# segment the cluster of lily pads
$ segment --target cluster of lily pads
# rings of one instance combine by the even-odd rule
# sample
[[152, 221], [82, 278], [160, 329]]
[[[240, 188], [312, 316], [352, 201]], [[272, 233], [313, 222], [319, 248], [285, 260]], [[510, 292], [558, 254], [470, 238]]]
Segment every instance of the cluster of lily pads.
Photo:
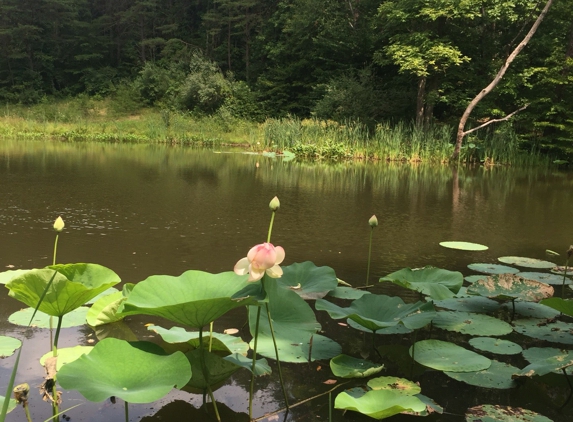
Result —
[[[502, 257], [499, 264], [470, 264], [469, 269], [483, 274], [464, 278], [463, 273], [431, 267], [399, 270], [379, 279], [419, 293], [419, 302], [406, 303], [399, 297], [375, 294], [363, 288], [355, 288], [338, 279], [332, 267], [318, 267], [309, 261], [278, 267], [285, 255], [281, 248], [265, 243], [256, 247], [231, 271], [215, 274], [190, 269], [179, 276], [153, 275], [135, 284], [125, 283], [120, 291], [114, 288], [122, 280], [112, 270], [96, 264], [58, 264], [39, 269], [0, 272], [0, 283], [5, 283], [10, 295], [30, 307], [10, 315], [9, 321], [18, 325], [56, 328], [53, 347], [40, 361], [48, 373], [41, 392], [54, 402], [54, 420], [59, 419], [60, 392], [56, 389], [77, 390], [89, 401], [99, 402], [113, 396], [123, 400], [128, 421], [128, 403], [146, 403], [159, 400], [174, 388], [211, 397], [213, 415], [220, 421], [214, 393], [235, 371], [246, 370], [252, 373], [249, 412], [251, 418], [254, 377], [271, 374], [266, 358], [275, 360], [284, 391], [280, 363], [306, 363], [329, 360], [332, 373], [338, 379], [368, 379], [363, 386], [361, 380], [336, 395], [333, 408], [355, 411], [381, 420], [400, 413], [424, 416], [444, 409], [423, 393], [419, 384], [401, 377], [379, 376], [386, 358], [381, 347], [374, 362], [345, 355], [339, 343], [320, 333], [322, 328], [309, 302], [314, 301], [316, 311], [326, 311], [332, 319], [342, 320], [354, 329], [378, 335], [411, 334], [412, 342], [409, 352], [412, 359], [430, 370], [440, 371], [455, 380], [476, 386], [497, 389], [517, 388], [520, 379], [557, 371], [567, 377], [573, 368], [573, 353], [559, 348], [533, 347], [523, 350], [520, 344], [501, 338], [515, 331], [529, 337], [559, 344], [573, 344], [573, 324], [565, 320], [573, 314], [573, 301], [554, 297], [553, 284], [570, 285], [568, 260], [564, 268], [543, 260], [517, 257]], [[87, 323], [97, 331], [130, 315], [154, 315], [176, 325], [168, 329], [155, 324], [147, 328], [162, 337], [167, 347], [144, 341], [128, 341], [100, 335], [96, 346], [57, 347], [61, 327]], [[528, 410], [485, 404], [467, 410], [466, 421], [509, 420], [517, 412], [524, 417], [518, 421], [546, 421], [550, 419]], [[213, 322], [229, 311], [244, 307], [248, 308], [249, 342], [228, 333], [213, 333]], [[473, 336], [465, 346], [431, 338], [434, 328]], [[0, 356], [9, 356], [22, 346], [20, 340], [0, 335]], [[514, 367], [493, 356], [521, 354], [531, 364], [523, 368]], [[1, 399], [0, 422], [17, 404], [8, 391]], [[442, 246], [478, 250], [480, 245], [451, 242]], [[550, 269], [554, 272], [520, 272], [516, 267]], [[272, 216], [268, 242], [277, 205], [271, 201]], [[260, 318], [261, 309], [266, 309], [269, 318]], [[415, 342], [419, 331], [427, 338]], [[368, 222], [372, 229], [378, 224], [372, 219]], [[290, 405], [285, 393], [286, 411]]]

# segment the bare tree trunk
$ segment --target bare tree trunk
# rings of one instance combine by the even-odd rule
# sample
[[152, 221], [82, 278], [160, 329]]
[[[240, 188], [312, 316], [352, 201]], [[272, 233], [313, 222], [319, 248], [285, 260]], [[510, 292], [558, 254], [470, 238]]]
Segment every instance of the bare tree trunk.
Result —
[[[478, 103], [496, 87], [506, 72], [512, 62], [528, 43], [535, 33], [537, 29], [543, 20], [554, 0], [548, 0], [545, 6], [527, 34], [508, 57], [490, 84], [479, 93], [477, 95], [469, 104], [461, 117], [458, 128], [455, 148], [451, 158], [456, 161], [459, 155], [463, 139], [468, 132], [464, 130], [467, 121], [471, 113]], [[506, 120], [516, 112], [514, 112], [497, 121]], [[478, 129], [476, 128], [471, 130], [474, 131]], [[483, 127], [483, 125], [478, 127], [479, 128]]]
[[416, 108], [416, 119], [415, 121], [417, 126], [422, 126], [424, 119], [424, 108], [425, 94], [426, 78], [425, 76], [421, 76], [418, 83], [417, 101]]

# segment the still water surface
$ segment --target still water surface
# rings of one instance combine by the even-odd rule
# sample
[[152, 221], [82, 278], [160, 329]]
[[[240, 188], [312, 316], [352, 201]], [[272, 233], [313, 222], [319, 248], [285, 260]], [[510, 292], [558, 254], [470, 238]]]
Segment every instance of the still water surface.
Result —
[[[59, 214], [67, 224], [59, 241], [58, 262], [95, 262], [115, 270], [125, 282], [137, 282], [155, 274], [179, 275], [190, 268], [212, 272], [228, 271], [255, 244], [265, 241], [270, 214], [267, 203], [277, 194], [282, 205], [275, 221], [272, 242], [286, 248], [285, 265], [308, 260], [335, 268], [338, 277], [358, 286], [365, 281], [370, 215], [376, 214], [381, 225], [374, 232], [372, 280], [403, 267], [437, 266], [470, 274], [465, 265], [474, 262], [494, 262], [498, 256], [515, 255], [545, 259], [545, 249], [564, 251], [573, 241], [571, 214], [573, 207], [573, 174], [542, 169], [528, 171], [509, 168], [459, 168], [383, 163], [311, 164], [237, 153], [148, 145], [76, 144], [1, 140], [0, 145], [0, 234], [0, 268], [36, 268], [51, 264], [54, 234], [50, 226]], [[494, 403], [528, 407], [560, 420], [556, 408], [562, 397], [537, 385], [480, 397], [481, 389], [456, 383], [435, 374], [426, 379], [421, 374], [423, 393], [437, 400], [447, 411], [458, 415], [489, 398]], [[329, 389], [320, 383], [330, 377], [327, 362], [312, 365], [286, 365], [292, 403]], [[175, 420], [172, 415], [193, 410], [179, 399], [200, 407], [201, 397], [178, 392], [155, 404], [131, 406], [131, 420]], [[17, 382], [42, 383], [42, 374], [37, 359], [49, 349], [49, 332], [37, 329], [24, 349]], [[123, 421], [123, 404], [87, 404], [69, 412], [74, 421]], [[241, 374], [215, 393], [217, 399], [239, 413], [247, 409], [248, 374]], [[277, 390], [275, 376], [259, 381], [256, 412], [259, 416], [282, 407], [281, 393]], [[321, 399], [292, 411], [287, 420], [296, 421], [328, 420], [327, 400]], [[360, 353], [362, 335], [343, 330], [330, 320], [320, 317], [326, 331], [332, 330], [346, 353]], [[22, 306], [4, 293], [0, 297], [0, 333], [23, 338], [23, 330], [6, 322], [7, 316]], [[444, 249], [437, 244], [445, 240], [461, 240], [487, 244], [490, 249], [484, 252], [463, 252]], [[86, 344], [93, 332], [90, 328], [65, 329], [59, 347]], [[31, 405], [37, 421], [50, 417], [50, 408], [33, 394]], [[14, 357], [0, 360], [0, 391], [4, 393]], [[140, 339], [149, 336], [143, 325], [149, 320], [137, 317], [127, 322]], [[220, 330], [239, 325], [245, 316], [239, 313], [217, 322]], [[377, 286], [377, 293], [409, 295], [398, 288]], [[67, 393], [64, 407], [85, 401], [79, 395]], [[165, 404], [171, 402], [172, 413], [151, 417]], [[10, 413], [8, 421], [23, 420], [22, 408]], [[460, 416], [442, 415], [431, 420], [461, 420]], [[371, 419], [347, 414], [344, 420], [358, 421]], [[179, 420], [203, 420], [202, 412], [197, 416]], [[316, 384], [299, 382], [308, 376]], [[245, 420], [238, 416], [228, 416], [228, 420]], [[343, 420], [338, 410], [334, 420]]]

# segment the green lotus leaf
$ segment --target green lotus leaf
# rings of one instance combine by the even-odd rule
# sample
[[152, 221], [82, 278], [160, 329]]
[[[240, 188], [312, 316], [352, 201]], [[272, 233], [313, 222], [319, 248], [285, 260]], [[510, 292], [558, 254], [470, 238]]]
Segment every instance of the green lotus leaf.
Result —
[[517, 383], [512, 379], [512, 375], [520, 369], [508, 364], [492, 360], [491, 365], [488, 369], [474, 372], [452, 372], [444, 371], [445, 374], [452, 378], [466, 383], [472, 385], [486, 388], [503, 389], [508, 389], [516, 387]]
[[416, 397], [403, 394], [397, 391], [389, 390], [371, 390], [358, 398], [354, 397], [346, 392], [342, 392], [336, 396], [334, 407], [337, 409], [350, 410], [364, 414], [378, 420], [384, 419], [403, 412], [421, 412], [426, 410], [426, 406], [421, 400]]
[[[9, 413], [16, 408], [18, 403], [15, 399], [9, 398], [9, 402], [7, 410], [7, 413]], [[0, 395], [0, 408], [1, 410], [3, 406], [6, 399], [5, 397]]]
[[226, 272], [218, 274], [212, 274], [200, 271], [190, 270], [177, 277], [165, 275], [152, 276], [136, 284], [128, 299], [120, 310], [123, 315], [142, 314], [159, 316], [175, 322], [195, 328], [203, 327], [232, 309], [243, 306], [257, 304], [256, 298], [249, 297], [232, 299], [232, 296], [247, 285], [247, 276], [238, 276], [233, 272]]
[[469, 283], [473, 283], [479, 280], [485, 279], [487, 277], [484, 275], [472, 275], [464, 277], [464, 280], [468, 282]]
[[38, 308], [41, 311], [49, 315], [60, 317], [78, 308], [99, 294], [121, 281], [118, 275], [110, 269], [97, 264], [90, 264], [80, 263], [76, 264], [55, 265], [42, 269], [30, 270], [10, 280], [5, 286], [10, 289], [9, 295], [33, 308], [38, 304], [49, 282], [53, 280]]
[[478, 263], [470, 264], [469, 263], [468, 268], [474, 271], [487, 274], [503, 274], [505, 273], [510, 274], [514, 274], [519, 272], [519, 270], [515, 268], [503, 265], [498, 264]]
[[[142, 417], [139, 422], [173, 421], [175, 416], [184, 415], [185, 421], [202, 422], [209, 422], [216, 421], [213, 411], [213, 405], [210, 403], [206, 403], [197, 409], [192, 403], [180, 399], [170, 401], [166, 404], [164, 404], [152, 415]], [[217, 401], [217, 406], [221, 421], [230, 422], [252, 422], [248, 414], [235, 412], [223, 403]]]
[[87, 322], [90, 326], [95, 327], [122, 320], [124, 316], [118, 313], [118, 309], [121, 305], [127, 299], [120, 290], [116, 292], [102, 297], [93, 304], [86, 315]]
[[490, 249], [487, 246], [475, 243], [458, 241], [447, 241], [443, 242], [439, 242], [440, 246], [452, 249], [468, 251], [482, 251]]
[[508, 323], [487, 315], [463, 312], [443, 311], [437, 312], [432, 322], [434, 326], [451, 331], [459, 332], [463, 334], [486, 336], [502, 336], [510, 333], [514, 330]]
[[[343, 308], [325, 300], [321, 299], [317, 300], [315, 306], [316, 310], [326, 310], [333, 319], [349, 318], [373, 332], [385, 328], [394, 326], [400, 323], [404, 324], [408, 328], [419, 328], [429, 323], [435, 314], [432, 303], [419, 302], [412, 304], [405, 304], [401, 298], [382, 295], [369, 294], [353, 301], [348, 308]], [[412, 319], [406, 320], [411, 315]]]
[[21, 275], [31, 270], [22, 269], [18, 269], [16, 270], [10, 270], [2, 272], [0, 272], [0, 284], [5, 284], [7, 283], [16, 277]]
[[566, 300], [562, 298], [556, 297], [545, 299], [540, 302], [543, 305], [547, 306], [556, 310], [564, 314], [569, 316], [573, 316], [573, 300]]
[[[342, 352], [342, 347], [335, 341], [319, 334], [301, 333], [296, 334], [296, 328], [285, 330], [284, 326], [277, 334], [276, 340], [279, 351], [279, 357], [281, 362], [299, 363], [308, 363], [310, 354], [310, 361], [330, 359], [338, 355]], [[259, 334], [257, 349], [257, 353], [270, 359], [276, 360], [274, 345], [271, 336], [264, 334]], [[251, 342], [251, 348], [255, 344]]]
[[[78, 345], [74, 347], [64, 348], [58, 348], [58, 352], [56, 368], [58, 372], [63, 365], [67, 364], [74, 361], [83, 355], [90, 353], [94, 346], [82, 346]], [[40, 363], [43, 367], [46, 359], [53, 356], [53, 352], [50, 351], [42, 356], [40, 359]]]
[[58, 380], [62, 388], [77, 390], [88, 400], [96, 402], [102, 401], [111, 396], [116, 396], [127, 402], [134, 403], [148, 403], [160, 399], [170, 392], [174, 386], [182, 387], [191, 379], [191, 368], [189, 362], [183, 353], [177, 352], [171, 355], [163, 356], [143, 351], [122, 340], [107, 338], [96, 344], [90, 353], [82, 356], [76, 360], [63, 366], [58, 373]]
[[468, 288], [468, 293], [482, 296], [501, 301], [514, 300], [537, 302], [545, 298], [551, 297], [555, 290], [549, 285], [532, 280], [529, 280], [514, 274], [497, 274], [499, 275], [489, 276], [486, 279], [477, 281]]
[[463, 275], [459, 272], [450, 271], [438, 268], [429, 266], [419, 269], [415, 269], [405, 268], [390, 274], [380, 279], [380, 282], [388, 281], [406, 288], [417, 291], [436, 300], [440, 300], [453, 297], [460, 289], [463, 283]]
[[[526, 318], [543, 318], [548, 319], [553, 318], [560, 313], [554, 309], [539, 303], [531, 302], [514, 302], [515, 310], [516, 313]], [[513, 307], [511, 303], [505, 303], [501, 305], [501, 306], [511, 312]]]
[[[547, 359], [556, 357], [557, 356], [563, 355], [561, 361], [565, 361], [573, 358], [573, 351], [560, 349], [556, 348], [543, 347], [532, 347], [528, 349], [522, 351], [522, 355], [529, 363], [533, 363], [543, 361]], [[567, 375], [573, 374], [573, 365], [566, 368]], [[562, 374], [562, 369], [557, 369], [552, 372]]]
[[497, 259], [501, 262], [505, 264], [514, 265], [531, 268], [542, 269], [547, 269], [555, 267], [555, 264], [551, 262], [538, 259], [522, 257], [512, 256], [505, 256]]
[[355, 300], [367, 294], [371, 294], [369, 291], [356, 289], [352, 288], [353, 287], [340, 286], [329, 292], [328, 296], [341, 299]]
[[[86, 316], [89, 310], [89, 308], [82, 306], [66, 314], [62, 320], [61, 328], [67, 328], [80, 326], [86, 324]], [[9, 316], [8, 320], [13, 324], [27, 327], [34, 313], [34, 308], [26, 308], [15, 312]], [[56, 328], [57, 320], [52, 319], [50, 324], [51, 316], [39, 311], [37, 311], [30, 325], [30, 326], [40, 328]]]
[[295, 263], [288, 266], [282, 266], [283, 274], [281, 278], [277, 279], [277, 283], [289, 288], [306, 300], [312, 300], [324, 297], [331, 291], [335, 289], [338, 284], [335, 272], [332, 268], [326, 266], [318, 267], [310, 261], [300, 263]]
[[17, 349], [21, 347], [22, 343], [19, 339], [7, 336], [0, 336], [0, 358], [10, 357]]
[[491, 360], [483, 356], [452, 343], [439, 340], [423, 340], [410, 347], [410, 357], [414, 351], [413, 357], [415, 361], [423, 365], [437, 370], [455, 372], [471, 372], [480, 371], [489, 368], [491, 364]]
[[481, 405], [468, 409], [466, 412], [466, 422], [552, 422], [552, 420], [542, 415], [526, 409], [507, 406], [495, 405]]
[[421, 394], [417, 394], [414, 396], [418, 398], [427, 406], [425, 411], [413, 413], [414, 415], [419, 416], [427, 416], [433, 413], [444, 414], [444, 408], [436, 403], [433, 399]]
[[384, 368], [384, 364], [378, 365], [365, 360], [356, 358], [342, 354], [331, 359], [330, 362], [330, 368], [335, 376], [343, 378], [366, 378], [379, 372]]
[[[238, 353], [233, 354], [224, 357], [224, 359], [244, 368], [252, 372], [252, 359]], [[255, 376], [271, 375], [272, 371], [266, 359], [262, 358], [257, 360], [255, 366]]]
[[[533, 272], [520, 272], [516, 275], [526, 278], [548, 284], [555, 285], [562, 285], [563, 283], [564, 277], [561, 275], [551, 273]], [[571, 279], [565, 276], [565, 284], [569, 285], [573, 283]]]
[[195, 349], [185, 354], [192, 368], [192, 376], [183, 390], [191, 392], [202, 392], [209, 386], [214, 390], [222, 386], [228, 378], [243, 367], [234, 362], [225, 359], [215, 354], [205, 350], [203, 351], [205, 362], [205, 366], [208, 373], [208, 383], [205, 379], [202, 367], [201, 358], [201, 349]]
[[114, 287], [112, 287], [108, 289], [99, 294], [93, 298], [86, 302], [86, 305], [92, 305], [96, 302], [103, 297], [119, 292], [119, 290]]
[[[383, 335], [406, 334], [412, 333], [414, 330], [408, 328], [402, 324], [397, 324], [397, 325], [377, 330], [373, 333]], [[353, 319], [347, 319], [346, 322], [349, 326], [355, 329], [366, 332], [372, 333], [372, 330], [369, 329], [352, 320]]]
[[387, 390], [400, 392], [401, 394], [413, 396], [419, 394], [421, 391], [421, 387], [417, 384], [409, 380], [403, 378], [395, 377], [378, 377], [368, 381], [367, 385], [373, 390]]
[[521, 353], [523, 349], [521, 346], [515, 343], [508, 340], [504, 340], [495, 338], [485, 337], [477, 337], [469, 340], [469, 344], [473, 347], [479, 350], [484, 351], [490, 352], [495, 354], [508, 355], [513, 355]]
[[515, 331], [530, 337], [557, 343], [573, 344], [573, 335], [571, 335], [573, 328], [573, 324], [561, 321], [551, 320], [529, 319], [521, 319], [513, 322]]
[[568, 266], [567, 268], [564, 266], [557, 266], [551, 269], [551, 271], [552, 273], [562, 275], [568, 274], [569, 275], [573, 274], [573, 268], [572, 266]]
[[456, 311], [460, 311], [478, 313], [491, 313], [497, 311], [500, 306], [498, 302], [481, 296], [472, 296], [465, 298], [453, 298], [436, 301], [433, 303], [438, 307]]
[[522, 377], [531, 377], [535, 375], [542, 376], [552, 372], [560, 372], [565, 369], [569, 368], [573, 366], [573, 354], [565, 353], [559, 353], [557, 355], [535, 361], [518, 372], [513, 373], [515, 378]]

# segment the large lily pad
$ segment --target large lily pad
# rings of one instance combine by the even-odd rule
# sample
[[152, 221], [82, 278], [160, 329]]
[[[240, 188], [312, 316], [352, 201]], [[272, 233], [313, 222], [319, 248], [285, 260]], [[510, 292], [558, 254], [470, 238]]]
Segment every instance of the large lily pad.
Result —
[[497, 311], [500, 306], [498, 302], [481, 296], [472, 296], [465, 298], [453, 298], [436, 301], [433, 303], [438, 307], [456, 311], [472, 312], [477, 313], [491, 313]]
[[[520, 272], [516, 275], [526, 278], [548, 284], [555, 285], [563, 285], [564, 277], [561, 275], [549, 273], [537, 272]], [[573, 282], [570, 278], [566, 277], [565, 278], [565, 284], [569, 285]]]
[[468, 264], [468, 268], [475, 271], [487, 274], [514, 274], [519, 272], [519, 270], [515, 268], [503, 265], [498, 264], [478, 263]]
[[403, 378], [395, 377], [378, 377], [372, 379], [368, 381], [367, 385], [373, 390], [384, 390], [397, 391], [402, 394], [414, 396], [421, 392], [421, 387], [417, 384], [409, 380]]
[[509, 389], [517, 386], [516, 382], [512, 379], [512, 375], [520, 369], [508, 364], [492, 360], [491, 365], [488, 369], [474, 372], [451, 372], [445, 371], [444, 373], [452, 378], [466, 383], [472, 385], [486, 388], [503, 389]]
[[[56, 368], [58, 372], [63, 365], [74, 361], [80, 357], [90, 352], [93, 348], [93, 346], [83, 346], [77, 345], [77, 346], [66, 348], [58, 348], [58, 352]], [[40, 357], [40, 363], [43, 367], [47, 358], [53, 357], [53, 352], [49, 352]]]
[[338, 283], [335, 271], [331, 268], [326, 266], [318, 267], [310, 261], [300, 263], [295, 263], [288, 266], [283, 266], [283, 276], [277, 280], [277, 282], [291, 289], [305, 300], [312, 300], [324, 297], [331, 291], [337, 287]]
[[12, 337], [6, 336], [0, 336], [0, 358], [4, 358], [12, 355], [22, 344], [20, 340]]
[[359, 412], [378, 420], [384, 419], [406, 411], [411, 412], [421, 412], [426, 409], [426, 405], [416, 397], [400, 393], [399, 391], [387, 390], [372, 390], [357, 398], [346, 392], [342, 392], [336, 397], [334, 407], [337, 409], [351, 410]]
[[437, 370], [455, 372], [472, 372], [484, 370], [490, 367], [491, 360], [483, 356], [452, 343], [439, 340], [424, 340], [416, 343], [410, 349], [410, 356], [415, 351], [414, 360], [423, 365]]
[[[96, 302], [103, 297], [111, 295], [111, 294], [119, 292], [119, 290], [114, 287], [112, 287], [108, 289], [99, 294], [93, 298], [86, 302], [86, 305], [92, 305]], [[133, 283], [132, 286], [134, 286]]]
[[558, 315], [560, 313], [554, 309], [544, 305], [540, 303], [530, 302], [514, 302], [514, 304], [508, 303], [502, 304], [502, 307], [512, 311], [514, 305], [515, 309], [515, 312], [520, 315], [526, 318], [539, 318], [544, 319], [552, 318]]
[[556, 310], [564, 314], [569, 316], [573, 316], [573, 300], [566, 300], [562, 298], [556, 297], [545, 299], [540, 302], [543, 305], [547, 306]]
[[573, 328], [573, 324], [561, 321], [533, 319], [522, 319], [514, 321], [514, 330], [529, 337], [535, 338], [552, 342], [568, 344], [573, 344], [573, 335], [571, 335]]
[[515, 343], [508, 340], [486, 337], [477, 337], [469, 340], [469, 344], [473, 347], [477, 349], [482, 351], [486, 351], [491, 353], [505, 355], [513, 355], [521, 353], [523, 349], [521, 346]]
[[559, 372], [565, 369], [573, 367], [573, 354], [565, 353], [560, 353], [553, 356], [543, 359], [536, 360], [521, 370], [515, 372], [515, 378], [520, 377], [531, 377], [535, 375], [542, 376], [552, 372]]
[[[573, 358], [573, 351], [560, 349], [556, 348], [543, 347], [532, 347], [522, 351], [523, 356], [529, 363], [533, 363], [547, 360], [547, 359], [562, 355], [561, 361], [563, 362], [572, 358]], [[573, 374], [573, 366], [566, 367], [566, 371], [569, 375]], [[561, 369], [557, 369], [552, 372], [558, 373], [562, 373]]]
[[538, 259], [524, 257], [510, 256], [498, 257], [498, 260], [504, 264], [515, 265], [523, 267], [533, 268], [540, 269], [547, 269], [552, 268], [556, 265], [551, 262]]
[[486, 336], [502, 336], [510, 333], [514, 330], [508, 323], [487, 315], [463, 312], [444, 311], [442, 312], [437, 312], [432, 322], [434, 326], [451, 331], [459, 332], [463, 334]]
[[390, 274], [380, 279], [380, 282], [388, 281], [406, 288], [417, 291], [436, 300], [451, 298], [458, 292], [463, 283], [463, 275], [459, 272], [450, 271], [429, 266], [419, 269], [415, 269], [405, 268]]
[[109, 294], [99, 298], [91, 307], [87, 314], [86, 318], [87, 322], [90, 326], [95, 327], [122, 320], [124, 316], [118, 313], [118, 309], [121, 305], [127, 299], [121, 291], [116, 291], [115, 293]]
[[41, 302], [38, 309], [46, 314], [59, 317], [64, 315], [81, 306], [99, 294], [121, 281], [118, 275], [110, 269], [97, 264], [90, 264], [81, 263], [77, 264], [54, 265], [43, 269], [30, 270], [10, 280], [5, 286], [10, 290], [9, 295], [31, 307], [36, 307], [50, 282], [53, 281]]
[[139, 314], [156, 315], [181, 324], [196, 328], [203, 327], [234, 308], [258, 303], [251, 297], [233, 299], [232, 296], [247, 285], [247, 276], [238, 276], [233, 272], [226, 272], [218, 274], [212, 274], [200, 271], [190, 270], [177, 277], [165, 275], [158, 275], [149, 277], [135, 286], [127, 301], [123, 303], [123, 310], [119, 309], [123, 315]]
[[549, 418], [532, 411], [526, 409], [507, 406], [495, 405], [481, 405], [468, 409], [466, 412], [466, 422], [552, 422]]
[[468, 251], [483, 251], [489, 249], [487, 246], [475, 243], [459, 241], [446, 241], [440, 242], [440, 246], [452, 249]]
[[328, 293], [328, 296], [337, 298], [342, 299], [354, 300], [359, 298], [367, 294], [371, 294], [371, 292], [364, 290], [355, 289], [351, 287], [343, 286], [339, 286], [333, 290]]
[[551, 272], [555, 274], [565, 275], [565, 274], [569, 275], [573, 274], [573, 267], [571, 266], [566, 267], [564, 266], [557, 266], [553, 268], [552, 267]]
[[[415, 330], [408, 328], [402, 324], [397, 324], [397, 325], [381, 329], [374, 331], [375, 334], [382, 335], [409, 334]], [[369, 329], [356, 322], [351, 319], [347, 319], [346, 322], [349, 326], [355, 329], [366, 332], [372, 333], [372, 330]]]
[[170, 392], [174, 386], [182, 387], [191, 379], [191, 368], [189, 362], [183, 353], [179, 352], [166, 356], [161, 356], [143, 351], [122, 340], [107, 338], [98, 343], [89, 354], [82, 356], [76, 360], [63, 366], [58, 373], [58, 380], [63, 388], [77, 390], [88, 400], [96, 402], [102, 401], [111, 396], [116, 396], [127, 402], [134, 403], [147, 403], [160, 399]]
[[384, 367], [384, 365], [378, 365], [371, 362], [342, 354], [331, 359], [330, 362], [330, 368], [335, 376], [343, 378], [365, 378], [380, 372]]
[[[51, 319], [51, 316], [39, 311], [37, 311], [31, 323], [30, 321], [34, 312], [34, 308], [27, 308], [15, 312], [9, 316], [8, 320], [13, 324], [27, 327], [30, 324], [30, 326], [40, 328], [56, 328], [57, 320]], [[86, 316], [89, 310], [89, 308], [82, 306], [66, 314], [62, 320], [61, 328], [69, 328], [84, 325], [86, 322]]]
[[532, 280], [529, 280], [514, 274], [497, 274], [499, 275], [489, 276], [484, 280], [480, 280], [469, 286], [467, 290], [469, 294], [479, 295], [493, 299], [502, 301], [511, 300], [517, 300], [534, 302], [538, 302], [553, 295], [554, 289], [549, 285]]
[[469, 283], [473, 283], [479, 280], [485, 279], [487, 277], [484, 275], [472, 275], [464, 277], [464, 280], [468, 282]]

